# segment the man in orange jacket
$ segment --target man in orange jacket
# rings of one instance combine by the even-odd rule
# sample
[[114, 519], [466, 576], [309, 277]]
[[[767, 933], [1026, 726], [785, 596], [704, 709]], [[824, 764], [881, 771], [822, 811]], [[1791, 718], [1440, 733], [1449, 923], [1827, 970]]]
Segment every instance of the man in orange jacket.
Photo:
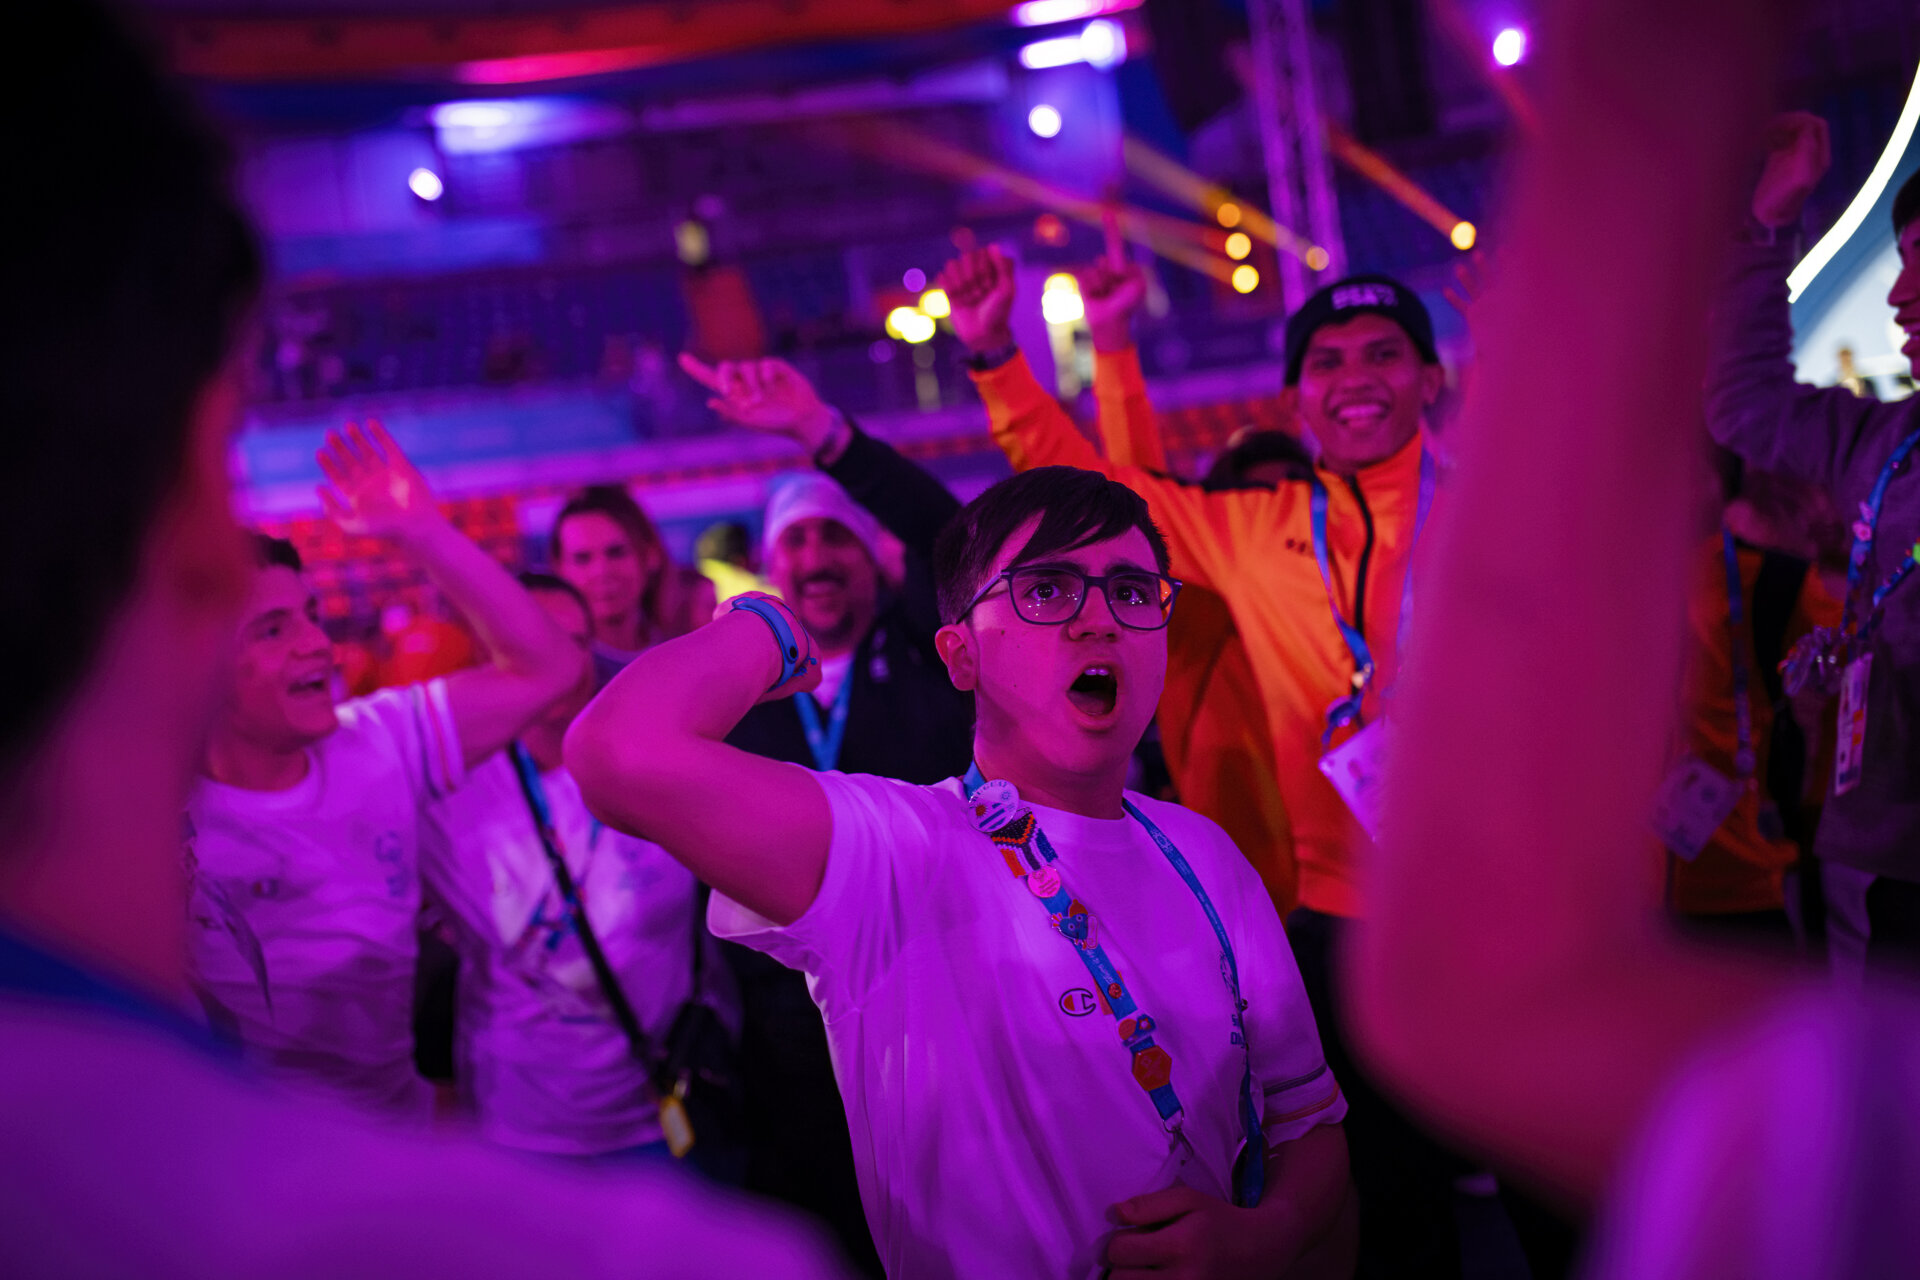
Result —
[[[1349, 1137], [1362, 1214], [1360, 1275], [1459, 1275], [1458, 1239], [1452, 1210], [1453, 1161], [1369, 1088], [1346, 1052], [1342, 1011], [1329, 960], [1348, 919], [1360, 914], [1352, 867], [1372, 844], [1363, 824], [1322, 772], [1321, 761], [1378, 724], [1399, 660], [1399, 632], [1413, 600], [1409, 569], [1417, 532], [1433, 502], [1438, 470], [1420, 428], [1444, 383], [1427, 310], [1412, 291], [1383, 276], [1353, 276], [1315, 294], [1287, 324], [1285, 396], [1319, 448], [1311, 475], [1265, 488], [1216, 490], [1103, 459], [1034, 376], [1011, 338], [1014, 266], [998, 247], [964, 254], [941, 273], [956, 333], [972, 352], [969, 364], [998, 442], [1018, 469], [1060, 463], [1104, 472], [1142, 493], [1171, 547], [1174, 575], [1221, 595], [1245, 644], [1271, 735], [1281, 796], [1292, 831], [1300, 904], [1287, 928], [1333, 1065], [1350, 1097]], [[1096, 338], [1095, 396], [1104, 409], [1132, 414], [1147, 403], [1137, 354], [1110, 330]], [[1369, 759], [1335, 754], [1331, 763], [1368, 771]], [[1095, 311], [1104, 311], [1106, 284], [1086, 288]], [[1107, 425], [1107, 438], [1136, 435]]]

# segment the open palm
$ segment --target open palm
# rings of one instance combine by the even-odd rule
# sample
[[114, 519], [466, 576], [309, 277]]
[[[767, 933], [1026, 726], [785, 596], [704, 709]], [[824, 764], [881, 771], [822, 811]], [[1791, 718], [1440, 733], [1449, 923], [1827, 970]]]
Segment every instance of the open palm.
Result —
[[329, 483], [318, 488], [323, 508], [343, 531], [354, 536], [396, 537], [440, 516], [433, 494], [422, 476], [378, 422], [369, 420], [365, 425], [350, 423], [342, 431], [330, 432], [317, 458]]

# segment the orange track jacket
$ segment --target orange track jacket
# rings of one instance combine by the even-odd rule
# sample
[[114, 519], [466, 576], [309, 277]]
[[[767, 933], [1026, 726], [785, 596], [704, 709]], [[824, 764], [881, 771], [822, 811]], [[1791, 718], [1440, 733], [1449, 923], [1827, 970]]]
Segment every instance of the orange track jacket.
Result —
[[[974, 377], [989, 413], [994, 437], [1017, 469], [1059, 464], [1102, 471], [1144, 495], [1171, 548], [1175, 576], [1217, 593], [1226, 601], [1245, 647], [1266, 715], [1280, 793], [1291, 828], [1300, 904], [1343, 917], [1360, 914], [1353, 866], [1371, 848], [1367, 837], [1318, 769], [1328, 707], [1350, 691], [1355, 666], [1331, 612], [1312, 546], [1309, 484], [1299, 480], [1268, 489], [1209, 492], [1194, 484], [1102, 459], [1057, 401], [1041, 387], [1022, 356]], [[1398, 453], [1349, 477], [1319, 472], [1329, 495], [1328, 537], [1334, 598], [1345, 617], [1359, 624], [1379, 668], [1364, 705], [1368, 721], [1380, 713], [1380, 694], [1398, 668], [1397, 635], [1403, 584], [1412, 551], [1423, 442], [1418, 436]], [[1097, 364], [1095, 387], [1103, 408], [1146, 403], [1137, 359], [1104, 355]], [[1285, 869], [1277, 860], [1259, 868], [1271, 887], [1284, 884]], [[1356, 730], [1348, 726], [1330, 740], [1336, 746]]]

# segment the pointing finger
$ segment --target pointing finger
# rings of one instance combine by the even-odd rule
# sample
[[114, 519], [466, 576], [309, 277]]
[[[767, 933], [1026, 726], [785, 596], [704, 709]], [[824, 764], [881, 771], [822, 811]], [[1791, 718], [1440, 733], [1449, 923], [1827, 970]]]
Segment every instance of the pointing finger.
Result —
[[681, 352], [678, 357], [679, 366], [685, 373], [697, 382], [711, 390], [717, 391], [721, 390], [719, 374], [715, 367], [707, 365], [690, 352]]
[[1128, 261], [1128, 251], [1121, 231], [1118, 211], [1113, 205], [1103, 207], [1102, 222], [1106, 251], [1106, 263], [1116, 272], [1123, 271]]

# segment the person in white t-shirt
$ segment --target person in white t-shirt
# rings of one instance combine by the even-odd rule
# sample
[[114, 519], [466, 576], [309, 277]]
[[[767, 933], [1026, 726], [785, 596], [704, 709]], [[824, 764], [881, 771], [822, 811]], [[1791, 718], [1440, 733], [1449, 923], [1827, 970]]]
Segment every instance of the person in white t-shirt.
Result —
[[569, 731], [566, 761], [602, 820], [658, 841], [714, 887], [712, 927], [803, 970], [827, 1023], [870, 1224], [889, 1274], [902, 1277], [1127, 1275], [1172, 1267], [1192, 1276], [1337, 1273], [1352, 1262], [1342, 1095], [1327, 1070], [1293, 957], [1261, 881], [1218, 828], [1196, 814], [1123, 791], [1125, 766], [1161, 695], [1174, 582], [1166, 577], [1166, 548], [1137, 494], [1092, 472], [1043, 467], [993, 486], [949, 525], [935, 555], [943, 621], [937, 644], [955, 685], [976, 695], [975, 770], [928, 788], [870, 776], [819, 773], [737, 752], [721, 740], [751, 705], [809, 687], [816, 675], [810, 641], [789, 610], [767, 597], [741, 597], [707, 629], [644, 654], [609, 685]]
[[[476, 765], [461, 788], [430, 806], [422, 862], [428, 897], [449, 918], [463, 965], [456, 995], [456, 1082], [485, 1139], [519, 1150], [574, 1156], [668, 1152], [654, 1096], [590, 961], [546, 853], [511, 749]], [[609, 828], [591, 818], [561, 761], [562, 735], [594, 692], [594, 672], [583, 664], [580, 682], [521, 732], [517, 746], [536, 770], [558, 851], [566, 861], [587, 921], [653, 1052], [663, 1048], [676, 1016], [694, 993], [694, 946], [701, 946], [701, 1000], [737, 1038], [740, 1012], [732, 978], [700, 916], [699, 886], [688, 871], [657, 845]], [[555, 576], [529, 573], [519, 580], [586, 655], [595, 624], [579, 590]], [[726, 1135], [695, 1132], [694, 1158], [703, 1170], [723, 1178], [739, 1156], [725, 1145]]]
[[187, 808], [187, 839], [203, 880], [232, 911], [200, 910], [189, 942], [198, 991], [253, 1061], [277, 1076], [391, 1115], [428, 1117], [433, 1095], [413, 1066], [411, 1022], [422, 808], [460, 785], [469, 766], [495, 754], [541, 710], [576, 684], [583, 662], [577, 647], [513, 577], [441, 515], [424, 481], [377, 423], [331, 435], [320, 458], [331, 482], [321, 493], [327, 510], [347, 534], [387, 538], [414, 561], [474, 627], [492, 656], [489, 665], [335, 706], [329, 688], [334, 656], [292, 545], [261, 538], [263, 564], [239, 636], [238, 662], [226, 707], [210, 735], [203, 774]]

